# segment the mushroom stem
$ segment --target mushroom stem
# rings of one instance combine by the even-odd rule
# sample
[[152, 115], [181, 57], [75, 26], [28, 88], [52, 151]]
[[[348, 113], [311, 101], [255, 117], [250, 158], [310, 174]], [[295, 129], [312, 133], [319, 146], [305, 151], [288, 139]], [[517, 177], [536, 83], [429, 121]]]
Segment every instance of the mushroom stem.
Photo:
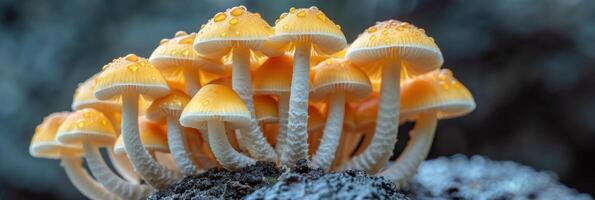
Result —
[[251, 118], [250, 125], [248, 128], [242, 129], [243, 136], [245, 136], [246, 147], [249, 151], [250, 154], [258, 160], [274, 161], [276, 158], [276, 154], [271, 145], [267, 143], [262, 131], [257, 123], [253, 101], [252, 87], [250, 65], [250, 52], [248, 48], [239, 46], [234, 48], [232, 54], [232, 85], [233, 89], [240, 97], [247, 107], [250, 112]]
[[229, 142], [225, 130], [224, 122], [220, 121], [208, 121], [208, 130], [209, 144], [216, 158], [221, 164], [225, 169], [232, 170], [236, 170], [243, 167], [255, 164], [255, 160], [242, 154], [238, 152], [234, 149]]
[[164, 167], [157, 163], [143, 146], [139, 135], [138, 112], [138, 102], [139, 94], [124, 94], [122, 97], [123, 112], [122, 113], [122, 131], [125, 149], [128, 154], [129, 159], [132, 163], [135, 169], [146, 182], [158, 190], [165, 189], [175, 182], [180, 178], [179, 174]]
[[71, 182], [82, 194], [91, 199], [96, 200], [119, 200], [120, 198], [106, 190], [103, 186], [95, 181], [84, 169], [82, 165], [82, 159], [79, 157], [62, 157], [61, 161], [61, 165], [64, 169], [68, 177]]
[[294, 63], [290, 93], [288, 119], [288, 131], [286, 140], [283, 145], [287, 147], [280, 147], [283, 151], [281, 157], [281, 163], [284, 165], [292, 165], [298, 160], [308, 158], [308, 148], [307, 139], [308, 135], [307, 130], [309, 85], [311, 42], [299, 42], [295, 44]]
[[282, 147], [285, 148], [285, 140], [287, 136], [288, 114], [289, 98], [289, 94], [283, 94], [279, 95], [278, 107], [279, 125], [279, 132], [276, 139], [276, 152], [279, 153], [283, 152]]
[[315, 155], [313, 156], [312, 161], [314, 166], [322, 169], [328, 171], [335, 158], [341, 135], [342, 131], [345, 106], [345, 94], [342, 92], [341, 92], [330, 95], [330, 106], [326, 124], [325, 125], [321, 142]]
[[112, 149], [108, 149], [108, 155], [112, 164], [116, 170], [123, 178], [129, 182], [137, 184], [141, 183], [140, 182], [140, 178], [138, 174], [134, 172], [133, 167], [124, 154], [120, 155], [115, 154]]
[[195, 96], [193, 95], [197, 93], [201, 86], [200, 83], [200, 77], [197, 70], [188, 69], [183, 71], [183, 73], [186, 86], [186, 89], [190, 97]]
[[378, 174], [393, 182], [399, 187], [406, 186], [411, 179], [415, 174], [420, 164], [427, 156], [431, 147], [437, 124], [437, 118], [434, 112], [427, 112], [422, 114], [416, 122], [415, 128], [410, 131], [410, 138], [405, 149], [399, 156], [397, 160], [388, 168], [380, 173]]
[[83, 146], [86, 159], [88, 163], [88, 166], [94, 177], [109, 191], [117, 195], [123, 199], [131, 199], [137, 200], [146, 199], [153, 191], [152, 187], [145, 185], [141, 185], [130, 183], [122, 179], [112, 172], [101, 156], [98, 147], [88, 143], [84, 143]]
[[197, 168], [192, 161], [189, 152], [190, 152], [188, 148], [186, 138], [183, 133], [183, 128], [178, 120], [179, 117], [167, 117], [167, 125], [168, 143], [170, 150], [172, 156], [177, 166], [184, 175], [191, 175], [196, 174], [201, 172]]
[[380, 101], [375, 129], [375, 133], [369, 146], [359, 155], [346, 164], [345, 164], [343, 168], [352, 169], [360, 169], [368, 172], [375, 173], [374, 166], [383, 166], [392, 155], [394, 146], [397, 141], [398, 131], [398, 122], [400, 106], [400, 60], [396, 59], [391, 59], [386, 62], [382, 70], [382, 78], [380, 96]]

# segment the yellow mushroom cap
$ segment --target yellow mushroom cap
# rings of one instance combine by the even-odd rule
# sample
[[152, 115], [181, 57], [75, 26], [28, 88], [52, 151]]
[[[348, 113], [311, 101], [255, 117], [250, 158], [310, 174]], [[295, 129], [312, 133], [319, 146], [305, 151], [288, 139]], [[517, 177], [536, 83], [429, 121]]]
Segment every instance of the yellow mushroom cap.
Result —
[[102, 113], [94, 109], [86, 108], [74, 112], [68, 115], [58, 130], [57, 139], [59, 142], [64, 144], [79, 145], [86, 142], [102, 146], [114, 145], [117, 135], [109, 119]]
[[454, 78], [451, 71], [447, 69], [442, 69], [407, 80], [401, 85], [401, 115], [407, 119], [414, 119], [419, 114], [423, 112], [436, 112], [437, 117], [441, 119], [458, 117], [466, 114], [474, 110], [476, 105], [472, 95], [467, 88]]
[[215, 73], [222, 73], [223, 71], [221, 59], [214, 60], [201, 57], [193, 48], [192, 46], [196, 37], [196, 33], [187, 34], [185, 31], [178, 31], [173, 39], [163, 39], [158, 47], [153, 52], [149, 58], [149, 61], [156, 67], [162, 71], [192, 70], [204, 70]]
[[280, 43], [288, 43], [296, 41], [303, 41], [307, 40], [311, 42], [316, 52], [324, 54], [331, 54], [342, 50], [347, 44], [345, 37], [339, 26], [332, 21], [321, 11], [315, 7], [311, 7], [309, 8], [301, 8], [299, 9], [291, 8], [288, 13], [283, 13], [276, 22], [274, 28], [275, 34], [271, 36], [271, 40]]
[[62, 156], [66, 155], [71, 156], [82, 156], [82, 147], [73, 145], [66, 145], [58, 143], [55, 138], [59, 127], [63, 122], [69, 113], [67, 112], [60, 112], [56, 113], [53, 113], [48, 116], [44, 118], [43, 122], [36, 127], [35, 132], [33, 136], [29, 147], [29, 151], [30, 155], [37, 158], [58, 159]]
[[313, 100], [321, 100], [327, 96], [340, 91], [346, 94], [347, 99], [362, 99], [369, 95], [372, 91], [371, 83], [365, 73], [351, 62], [341, 58], [331, 58], [322, 62], [316, 66], [313, 81], [311, 96]]
[[[166, 153], [169, 153], [169, 147], [167, 141], [167, 133], [159, 124], [151, 122], [147, 120], [143, 117], [139, 117], [139, 134], [142, 143], [145, 148], [149, 151], [154, 151]], [[114, 146], [114, 152], [117, 154], [126, 154], [126, 152], [123, 141], [122, 134], [117, 139]]]
[[278, 117], [278, 106], [277, 101], [273, 98], [269, 96], [255, 96], [253, 97], [254, 101], [255, 113], [257, 121], [263, 123], [275, 123], [279, 120]]
[[253, 90], [254, 94], [259, 95], [278, 95], [289, 94], [291, 88], [291, 84], [293, 68], [293, 59], [291, 55], [286, 54], [278, 57], [271, 57], [261, 66], [254, 72], [253, 81]]
[[194, 42], [193, 47], [200, 55], [210, 58], [220, 58], [228, 53], [234, 45], [239, 44], [243, 45], [252, 49], [260, 49], [271, 34], [273, 34], [273, 30], [267, 22], [263, 20], [259, 14], [250, 12], [243, 6], [238, 6], [227, 10], [227, 11], [217, 13], [198, 33]]
[[141, 94], [148, 98], [156, 98], [167, 95], [169, 92], [169, 88], [164, 78], [158, 70], [144, 58], [138, 57], [132, 53], [126, 56], [116, 59], [105, 66], [97, 79], [97, 83], [94, 95], [101, 100], [106, 100], [130, 92]]
[[315, 107], [311, 105], [308, 108], [308, 132], [313, 132], [320, 131], [324, 128], [325, 124], [325, 118], [318, 108]]
[[184, 108], [188, 103], [191, 99], [186, 94], [180, 91], [176, 90], [172, 90], [169, 95], [160, 98], [153, 101], [153, 102], [146, 112], [146, 117], [150, 120], [157, 121], [161, 121], [165, 119], [163, 118], [169, 117], [173, 117], [178, 118], [181, 114]]
[[[440, 50], [432, 38], [426, 35], [424, 30], [416, 27], [408, 23], [395, 20], [386, 20], [388, 21], [379, 22], [365, 31], [355, 40], [347, 51], [346, 57], [361, 66], [366, 68], [366, 64], [385, 59], [387, 57], [398, 57], [401, 62], [403, 67], [408, 69], [410, 73], [419, 74], [426, 73], [440, 67], [444, 61]], [[376, 69], [364, 69], [369, 73], [373, 73]]]
[[181, 124], [186, 127], [190, 127], [198, 129], [206, 128], [208, 121], [224, 121], [226, 124], [236, 128], [249, 126], [250, 120], [250, 114], [246, 106], [237, 94], [230, 88], [222, 85], [214, 84], [209, 84], [200, 89], [187, 105], [182, 114], [180, 120]]
[[121, 110], [121, 104], [118, 98], [114, 98], [107, 100], [98, 100], [94, 95], [94, 91], [96, 84], [96, 80], [99, 74], [96, 74], [91, 77], [85, 81], [79, 84], [77, 89], [76, 89], [74, 94], [71, 108], [74, 110], [78, 110], [84, 108], [93, 108], [104, 111], [114, 111], [116, 112]]

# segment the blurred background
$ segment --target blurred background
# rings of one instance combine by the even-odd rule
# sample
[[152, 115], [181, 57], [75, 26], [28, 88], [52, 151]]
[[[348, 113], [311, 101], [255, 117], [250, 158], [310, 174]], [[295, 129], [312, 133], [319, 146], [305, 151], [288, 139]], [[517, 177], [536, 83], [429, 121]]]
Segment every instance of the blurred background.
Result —
[[[425, 29], [428, 34], [435, 38], [445, 57], [445, 66], [452, 69], [456, 77], [471, 90], [478, 104], [476, 111], [462, 118], [440, 121], [430, 158], [461, 153], [468, 155], [481, 154], [497, 160], [513, 160], [540, 170], [553, 171], [559, 175], [561, 182], [584, 193], [595, 193], [595, 124], [595, 0], [504, 0], [482, 1], [447, 0], [413, 0], [279, 1], [222, 1], [218, 0], [196, 1], [119, 1], [81, 0], [59, 1], [30, 0], [20, 1], [0, 0], [0, 199], [24, 199], [44, 197], [44, 199], [78, 199], [82, 198], [69, 182], [57, 161], [31, 158], [28, 153], [28, 146], [35, 127], [48, 113], [69, 109], [73, 92], [79, 82], [85, 80], [114, 58], [131, 53], [148, 56], [162, 38], [171, 37], [177, 30], [194, 31], [216, 13], [232, 6], [243, 4], [251, 11], [260, 13], [270, 23], [292, 6], [301, 7], [317, 6], [342, 27], [349, 41], [353, 41], [358, 34], [377, 21], [392, 19], [407, 21]], [[403, 130], [399, 144], [404, 144], [407, 126]]]

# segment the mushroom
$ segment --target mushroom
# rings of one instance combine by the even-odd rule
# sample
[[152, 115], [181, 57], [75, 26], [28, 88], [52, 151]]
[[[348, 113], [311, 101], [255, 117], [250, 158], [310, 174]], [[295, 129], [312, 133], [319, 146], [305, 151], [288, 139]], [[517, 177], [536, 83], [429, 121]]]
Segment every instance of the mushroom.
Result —
[[281, 147], [285, 147], [284, 143], [287, 136], [287, 119], [290, 93], [292, 76], [292, 69], [293, 59], [290, 55], [284, 54], [284, 55], [270, 58], [254, 72], [254, 77], [253, 86], [255, 95], [268, 95], [277, 96], [279, 101], [278, 102], [279, 130], [276, 138], [275, 149], [277, 153], [282, 153]]
[[254, 96], [254, 102], [257, 121], [265, 132], [264, 133], [266, 138], [268, 142], [274, 146], [276, 145], [275, 140], [277, 137], [279, 132], [275, 130], [270, 130], [272, 129], [267, 127], [277, 127], [272, 125], [279, 123], [279, 118], [278, 103], [275, 99], [270, 96], [259, 96]]
[[309, 156], [313, 156], [314, 154], [317, 150], [320, 143], [320, 140], [322, 136], [322, 130], [324, 129], [325, 123], [325, 119], [323, 115], [319, 110], [319, 109], [314, 106], [310, 105], [308, 108], [308, 132]]
[[384, 165], [392, 154], [394, 145], [397, 141], [398, 129], [399, 113], [399, 83], [402, 70], [412, 75], [425, 73], [441, 67], [443, 60], [442, 54], [432, 38], [428, 37], [423, 30], [408, 23], [392, 20], [377, 23], [377, 24], [369, 28], [354, 41], [347, 51], [346, 58], [361, 66], [363, 70], [367, 72], [373, 84], [377, 85], [380, 81], [380, 101], [374, 136], [370, 144], [363, 153], [355, 157], [343, 167], [350, 169], [360, 169], [370, 172], [373, 165]]
[[201, 85], [199, 71], [202, 70], [208, 71], [214, 73], [223, 73], [222, 63], [221, 59], [215, 60], [204, 58], [200, 56], [192, 49], [192, 45], [196, 36], [196, 33], [189, 34], [183, 31], [177, 31], [173, 39], [165, 39], [161, 40], [160, 44], [153, 52], [149, 58], [149, 61], [164, 74], [181, 74], [185, 83], [186, 93], [192, 96], [197, 92]]
[[289, 102], [288, 125], [288, 133], [284, 147], [280, 147], [282, 151], [281, 156], [281, 163], [285, 165], [293, 165], [298, 159], [308, 159], [308, 148], [307, 139], [308, 135], [307, 128], [309, 85], [310, 63], [311, 50], [314, 49], [314, 53], [325, 54], [330, 54], [342, 50], [346, 45], [346, 40], [338, 25], [334, 24], [322, 11], [315, 7], [297, 9], [291, 8], [288, 13], [282, 13], [274, 26], [275, 34], [270, 37], [271, 41], [283, 44], [294, 49], [294, 62]]
[[314, 166], [328, 171], [337, 153], [337, 148], [341, 139], [346, 103], [354, 100], [358, 100], [367, 97], [372, 91], [372, 87], [370, 81], [364, 72], [349, 61], [344, 59], [330, 58], [316, 66], [311, 95], [313, 100], [318, 101], [326, 99], [328, 103], [329, 109], [321, 142], [318, 150], [312, 160]]
[[467, 88], [454, 78], [451, 71], [447, 69], [442, 69], [405, 81], [401, 87], [402, 92], [401, 113], [404, 119], [416, 121], [414, 129], [410, 131], [410, 138], [405, 149], [395, 162], [395, 163], [378, 174], [394, 182], [400, 187], [404, 186], [412, 178], [421, 162], [426, 158], [431, 146], [438, 120], [459, 117], [467, 114], [474, 110], [476, 105], [472, 95]]
[[[188, 147], [191, 152], [191, 158], [193, 159], [194, 163], [198, 163], [203, 169], [209, 169], [215, 167], [219, 165], [214, 156], [206, 140], [202, 138], [203, 133], [191, 128], [187, 128], [188, 132], [186, 135], [188, 143]], [[205, 137], [206, 138], [209, 136]]]
[[194, 164], [189, 153], [190, 151], [187, 145], [186, 137], [184, 135], [184, 130], [179, 121], [180, 116], [184, 108], [190, 100], [189, 96], [180, 91], [174, 90], [168, 95], [155, 100], [147, 110], [147, 118], [154, 121], [157, 121], [165, 119], [167, 122], [167, 141], [172, 155], [177, 167], [181, 170], [182, 174], [187, 175], [196, 174], [200, 172]]
[[345, 104], [344, 118], [342, 128], [343, 132], [341, 133], [339, 145], [336, 151], [334, 160], [332, 163], [331, 170], [335, 170], [343, 163], [350, 158], [354, 144], [353, 146], [352, 142], [353, 138], [356, 134], [357, 122], [356, 115], [354, 110], [350, 104]]
[[256, 51], [262, 49], [269, 36], [273, 33], [272, 28], [261, 18], [259, 14], [250, 12], [243, 6], [238, 6], [227, 10], [226, 12], [217, 13], [198, 33], [194, 42], [193, 48], [201, 55], [211, 58], [217, 59], [230, 54], [232, 62], [232, 87], [246, 105], [251, 116], [250, 126], [242, 130], [242, 136], [245, 140], [247, 149], [251, 155], [260, 160], [274, 161], [277, 155], [271, 145], [267, 143], [261, 130], [257, 123], [254, 111], [254, 106], [252, 96], [251, 71], [250, 59], [251, 51]]
[[147, 98], [157, 98], [167, 95], [170, 91], [163, 77], [157, 69], [144, 58], [140, 58], [133, 54], [130, 54], [124, 57], [116, 59], [105, 66], [97, 79], [97, 83], [94, 95], [101, 100], [105, 100], [120, 96], [122, 99], [122, 118], [121, 133], [122, 131], [125, 146], [129, 158], [135, 169], [147, 183], [159, 190], [164, 189], [178, 180], [180, 175], [159, 165], [150, 155], [142, 145], [139, 135], [138, 125], [139, 103], [139, 96], [143, 95]]
[[140, 185], [128, 182], [122, 179], [112, 172], [101, 156], [98, 148], [105, 147], [109, 147], [113, 145], [116, 139], [116, 133], [108, 119], [104, 114], [94, 109], [89, 108], [85, 108], [72, 113], [66, 118], [57, 131], [56, 139], [61, 143], [69, 145], [83, 145], [86, 160], [92, 173], [103, 186], [109, 191], [117, 195], [123, 199], [146, 199], [153, 190], [150, 186]]
[[30, 155], [36, 158], [55, 159], [61, 159], [61, 164], [72, 184], [85, 196], [90, 199], [99, 200], [117, 200], [120, 198], [105, 189], [102, 185], [98, 183], [87, 173], [82, 164], [82, 159], [83, 151], [80, 145], [68, 145], [62, 144], [56, 141], [56, 134], [59, 126], [63, 123], [64, 119], [68, 116], [69, 112], [60, 112], [51, 114], [44, 118], [43, 122], [37, 126], [29, 147], [29, 151]]
[[[105, 114], [105, 115], [119, 134], [119, 129], [116, 128], [120, 124], [121, 112], [121, 102], [117, 99], [111, 99], [103, 101], [96, 98], [93, 94], [98, 74], [96, 74], [79, 85], [75, 92], [71, 106], [72, 110], [77, 110], [85, 108], [93, 108]], [[126, 156], [121, 156], [115, 155], [111, 149], [109, 149], [108, 154], [112, 164], [118, 173], [127, 180], [134, 183], [139, 183], [140, 179], [139, 175], [135, 173]]]
[[255, 163], [255, 160], [240, 153], [233, 149], [229, 142], [225, 129], [226, 125], [233, 128], [240, 128], [249, 126], [251, 122], [251, 115], [246, 106], [237, 94], [232, 90], [226, 86], [215, 84], [210, 84], [201, 88], [197, 94], [193, 97], [184, 110], [181, 116], [180, 121], [183, 126], [199, 129], [208, 128], [208, 138], [211, 149], [219, 163], [226, 169], [231, 170], [235, 170]]

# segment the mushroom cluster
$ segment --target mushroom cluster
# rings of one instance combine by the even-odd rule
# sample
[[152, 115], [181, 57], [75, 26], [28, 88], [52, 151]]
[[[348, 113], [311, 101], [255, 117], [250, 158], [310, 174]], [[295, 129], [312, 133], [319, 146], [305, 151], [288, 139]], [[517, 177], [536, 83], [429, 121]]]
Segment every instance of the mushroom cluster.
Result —
[[[359, 169], [385, 177], [400, 186], [406, 185], [426, 157], [431, 146], [438, 120], [466, 115], [476, 107], [473, 97], [448, 69], [441, 69], [443, 57], [434, 40], [412, 24], [395, 20], [380, 21], [366, 30], [349, 45], [340, 27], [316, 7], [291, 9], [270, 26], [259, 14], [248, 11], [243, 5], [216, 14], [196, 33], [176, 32], [173, 38], [162, 40], [148, 59], [131, 54], [112, 60], [95, 75], [80, 84], [74, 95], [71, 111], [51, 114], [36, 129], [30, 148], [31, 156], [60, 159], [73, 184], [90, 199], [145, 199], [152, 191], [165, 189], [184, 176], [197, 174], [214, 167], [235, 170], [262, 161], [276, 162], [279, 167], [290, 167], [302, 159], [309, 160], [311, 166], [325, 170]], [[398, 125], [408, 120], [416, 123], [407, 146], [394, 163], [387, 163], [397, 140]], [[107, 151], [115, 172], [105, 163], [99, 149]], [[94, 179], [82, 167], [81, 158], [85, 159]]]

